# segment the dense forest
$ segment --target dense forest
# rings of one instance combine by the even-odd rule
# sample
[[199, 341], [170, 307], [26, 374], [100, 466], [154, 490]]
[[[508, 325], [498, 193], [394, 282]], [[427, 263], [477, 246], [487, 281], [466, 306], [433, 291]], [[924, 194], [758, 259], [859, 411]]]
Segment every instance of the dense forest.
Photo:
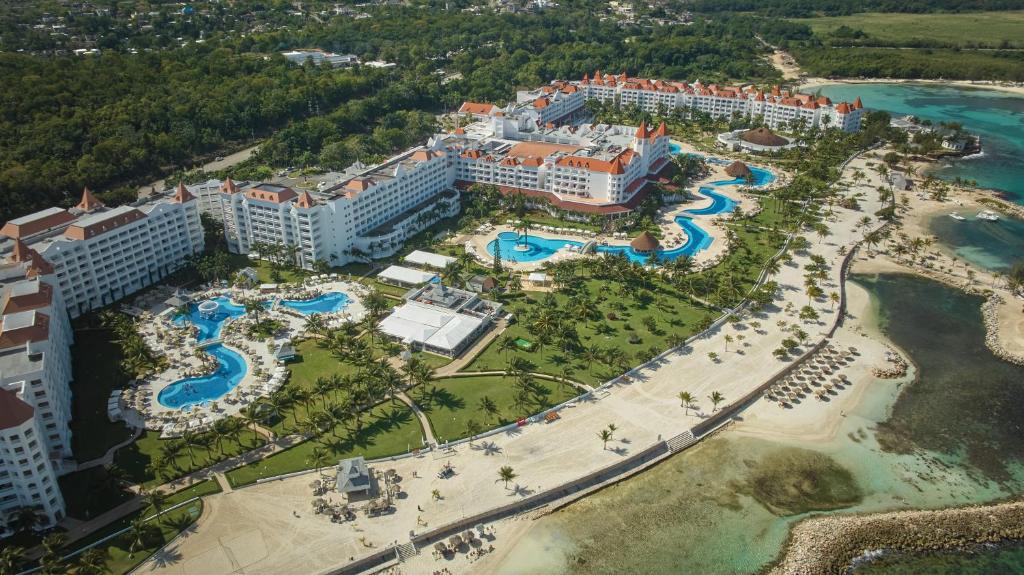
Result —
[[[407, 146], [435, 129], [432, 114], [454, 108], [462, 99], [507, 102], [518, 88], [535, 86], [557, 77], [577, 77], [597, 69], [710, 81], [733, 79], [764, 81], [775, 79], [775, 71], [761, 59], [765, 48], [753, 38], [753, 21], [743, 18], [722, 18], [685, 27], [666, 27], [647, 30], [616, 25], [570, 10], [531, 14], [472, 15], [394, 7], [371, 19], [341, 19], [299, 31], [276, 31], [229, 41], [193, 43], [179, 49], [132, 54], [109, 51], [87, 58], [0, 53], [0, 72], [6, 80], [0, 87], [0, 195], [10, 200], [0, 206], [0, 222], [55, 203], [69, 205], [83, 185], [106, 191], [105, 201], [116, 203], [132, 199], [132, 185], [190, 164], [193, 158], [273, 134], [261, 146], [258, 162], [269, 166], [314, 165], [338, 169], [356, 159], [371, 160]], [[397, 62], [396, 69], [343, 69], [289, 64], [276, 52], [296, 46], [319, 47]]]
[[1024, 9], [1024, 0], [861, 0], [854, 2], [846, 0], [695, 0], [691, 9], [704, 13], [731, 12], [755, 12], [776, 17], [810, 17], [818, 15], [836, 16], [864, 12], [918, 13], [1011, 10]]

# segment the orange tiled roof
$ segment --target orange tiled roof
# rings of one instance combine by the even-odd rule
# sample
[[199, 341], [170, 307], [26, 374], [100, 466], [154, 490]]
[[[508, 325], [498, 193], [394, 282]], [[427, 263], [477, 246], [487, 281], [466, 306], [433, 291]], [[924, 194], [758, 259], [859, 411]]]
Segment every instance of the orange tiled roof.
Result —
[[0, 229], [0, 233], [10, 238], [21, 238], [30, 236], [35, 234], [67, 223], [72, 221], [76, 218], [70, 213], [65, 210], [62, 210], [30, 221], [26, 221], [20, 224], [9, 221]]
[[173, 200], [178, 203], [184, 203], [195, 199], [195, 197], [189, 192], [187, 188], [183, 183], [184, 182], [179, 182], [178, 186], [174, 195]]
[[88, 212], [104, 206], [101, 202], [96, 199], [88, 187], [84, 187], [81, 201], [76, 207], [84, 211]]

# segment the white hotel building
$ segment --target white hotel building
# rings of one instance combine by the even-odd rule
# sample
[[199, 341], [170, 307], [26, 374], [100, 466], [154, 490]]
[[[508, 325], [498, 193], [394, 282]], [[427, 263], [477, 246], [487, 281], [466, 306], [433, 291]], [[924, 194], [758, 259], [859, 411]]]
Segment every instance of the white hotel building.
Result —
[[45, 519], [41, 526], [50, 526], [64, 518], [64, 503], [57, 481], [58, 475], [76, 469], [71, 450], [71, 434], [67, 424], [71, 418], [71, 329], [53, 269], [40, 255], [22, 242], [16, 242], [14, 252], [0, 266], [0, 414], [0, 535], [10, 534], [13, 519], [21, 507], [35, 507]]
[[105, 305], [155, 282], [182, 265], [188, 257], [203, 250], [203, 233], [196, 199], [181, 185], [171, 194], [159, 195], [129, 206], [107, 208], [86, 189], [80, 203], [72, 209], [51, 208], [9, 221], [0, 230], [0, 344], [0, 533], [9, 532], [12, 517], [20, 507], [35, 507], [45, 516], [48, 527], [64, 517], [64, 503], [55, 478], [75, 469], [68, 424], [71, 419], [71, 358], [72, 332], [68, 318]]
[[[842, 102], [834, 103], [829, 98], [791, 92], [774, 85], [767, 93], [752, 85], [727, 87], [715, 85], [704, 85], [698, 81], [694, 83], [633, 78], [623, 74], [603, 74], [599, 71], [591, 77], [585, 75], [581, 80], [568, 83], [580, 91], [584, 100], [594, 99], [608, 103], [617, 103], [623, 106], [635, 105], [652, 114], [660, 109], [670, 112], [678, 108], [689, 108], [709, 114], [714, 117], [728, 117], [736, 113], [742, 116], [763, 117], [765, 124], [774, 129], [790, 128], [795, 120], [802, 121], [805, 127], [838, 127], [850, 133], [859, 130], [863, 112], [863, 106], [859, 97], [852, 103]], [[517, 99], [544, 98], [544, 94], [538, 91], [521, 92]]]
[[196, 199], [181, 184], [172, 195], [154, 196], [131, 205], [107, 208], [86, 189], [81, 202], [69, 210], [54, 207], [7, 222], [0, 231], [0, 253], [10, 253], [17, 242], [24, 242], [54, 268], [58, 288], [71, 318], [109, 304], [157, 281], [182, 266], [187, 258], [202, 251], [204, 238]]

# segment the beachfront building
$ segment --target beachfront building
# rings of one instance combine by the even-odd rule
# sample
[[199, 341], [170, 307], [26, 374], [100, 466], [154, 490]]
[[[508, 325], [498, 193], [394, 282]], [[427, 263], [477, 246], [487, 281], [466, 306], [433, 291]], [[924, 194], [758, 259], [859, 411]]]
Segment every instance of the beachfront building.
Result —
[[54, 269], [55, 286], [61, 293], [61, 299], [71, 317], [109, 304], [159, 280], [183, 265], [187, 259], [203, 250], [204, 239], [197, 201], [184, 185], [179, 185], [174, 191], [153, 196], [129, 205], [107, 208], [86, 188], [78, 205], [70, 209], [54, 207], [9, 221], [0, 230], [0, 252], [3, 256], [28, 251]]
[[391, 314], [380, 322], [379, 327], [382, 333], [414, 349], [421, 350], [447, 357], [456, 357], [487, 331], [501, 310], [501, 304], [481, 299], [477, 294], [437, 283], [430, 283], [425, 286], [408, 294], [404, 304], [394, 309]]
[[16, 240], [13, 252], [0, 264], [0, 419], [0, 536], [11, 534], [14, 517], [21, 508], [35, 508], [43, 520], [38, 527], [49, 527], [64, 518], [65, 508], [56, 477], [75, 469], [71, 448], [71, 433], [68, 426], [71, 416], [71, 352], [72, 332], [53, 267], [23, 241]]
[[232, 253], [252, 254], [261, 242], [295, 247], [297, 265], [311, 270], [318, 261], [334, 266], [394, 254], [407, 238], [439, 220], [457, 214], [459, 209], [459, 193], [453, 186], [445, 150], [427, 146], [418, 146], [377, 165], [346, 171], [346, 177], [334, 185], [317, 190], [295, 191], [292, 187], [260, 182], [237, 186], [229, 178], [222, 187], [221, 204], [227, 244]]
[[[835, 102], [824, 96], [797, 93], [774, 86], [767, 92], [753, 85], [735, 86], [704, 85], [699, 80], [693, 83], [630, 77], [623, 73], [616, 75], [598, 72], [591, 76], [585, 74], [581, 80], [568, 83], [580, 92], [583, 100], [594, 100], [626, 106], [634, 105], [650, 113], [662, 112], [670, 113], [678, 109], [696, 110], [718, 118], [737, 115], [750, 118], [760, 117], [766, 125], [773, 129], [802, 127], [837, 127], [850, 133], [859, 130], [864, 109], [859, 96], [853, 103]], [[535, 91], [521, 93], [517, 100], [542, 95]], [[564, 86], [567, 82], [557, 81], [551, 86]]]

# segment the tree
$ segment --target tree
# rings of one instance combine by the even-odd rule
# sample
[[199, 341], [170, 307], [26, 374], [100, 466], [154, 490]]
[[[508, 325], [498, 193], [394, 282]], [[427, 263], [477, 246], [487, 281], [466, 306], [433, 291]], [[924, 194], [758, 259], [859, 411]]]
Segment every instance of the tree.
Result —
[[31, 506], [24, 506], [17, 509], [11, 522], [11, 526], [19, 533], [25, 534], [33, 530], [45, 521], [45, 517], [40, 508]]
[[143, 493], [143, 500], [145, 504], [153, 508], [155, 513], [162, 519], [161, 512], [167, 500], [167, 496], [157, 488], [151, 490]]
[[693, 395], [690, 392], [683, 391], [678, 394], [682, 406], [687, 414], [690, 408], [691, 410], [694, 399]]
[[602, 441], [603, 445], [603, 449], [606, 449], [608, 441], [612, 440], [614, 434], [608, 429], [602, 429], [598, 434], [598, 438]]
[[610, 423], [608, 426], [609, 431], [612, 435], [612, 439], [614, 438], [614, 434], [617, 429], [618, 429], [616, 425], [614, 423]]
[[728, 345], [734, 341], [734, 337], [730, 334], [726, 334], [724, 337], [725, 349], [726, 352], [728, 352]]
[[67, 572], [67, 567], [64, 563], [61, 551], [67, 541], [67, 537], [62, 533], [51, 533], [44, 538], [42, 542], [44, 552], [40, 560], [41, 570], [39, 572], [45, 575], [61, 575]]
[[488, 416], [496, 419], [499, 413], [499, 410], [496, 404], [488, 396], [484, 396], [480, 399], [479, 406], [480, 410], [484, 412]]
[[136, 551], [145, 546], [151, 539], [155, 530], [152, 525], [148, 524], [141, 518], [136, 518], [131, 523], [124, 536], [128, 540], [129, 546], [129, 558], [133, 558]]
[[716, 391], [709, 395], [709, 399], [713, 405], [713, 412], [717, 411], [717, 405], [725, 400], [724, 396], [720, 392]]
[[[107, 565], [107, 561], [109, 554], [106, 548], [97, 546], [88, 549], [79, 555], [78, 559], [75, 563], [75, 567], [74, 571], [75, 575], [103, 575], [111, 572]], [[0, 572], [5, 572], [1, 568]]]
[[321, 469], [330, 463], [330, 457], [325, 448], [318, 446], [313, 447], [307, 460], [307, 463], [312, 464], [315, 468], [317, 474], [320, 474]]
[[18, 573], [25, 561], [24, 555], [25, 549], [21, 547], [12, 545], [8, 545], [0, 549], [0, 573], [7, 574], [11, 574]]
[[259, 412], [259, 405], [254, 403], [247, 406], [240, 411], [240, 415], [247, 425], [251, 426], [254, 436], [253, 441], [257, 442], [259, 438], [259, 434], [257, 428], [262, 419]]
[[506, 489], [508, 488], [508, 483], [516, 478], [518, 474], [516, 474], [511, 466], [503, 466], [498, 470], [499, 481], [503, 481]]
[[471, 445], [476, 435], [481, 433], [483, 428], [480, 423], [473, 419], [469, 419], [466, 423], [466, 430], [470, 438], [470, 443]]

